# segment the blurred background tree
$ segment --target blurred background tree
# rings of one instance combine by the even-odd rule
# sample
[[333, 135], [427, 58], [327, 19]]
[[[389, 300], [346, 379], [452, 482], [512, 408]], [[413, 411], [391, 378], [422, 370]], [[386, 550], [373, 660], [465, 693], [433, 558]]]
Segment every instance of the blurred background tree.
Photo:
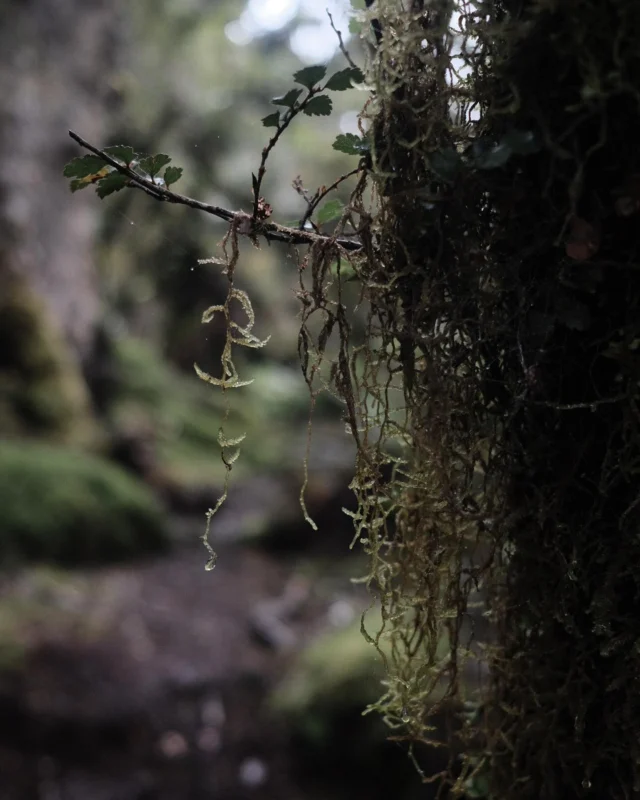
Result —
[[[0, 4], [0, 75], [3, 97], [0, 134], [0, 520], [0, 770], [5, 798], [87, 798], [344, 797], [410, 796], [417, 783], [401, 749], [386, 742], [380, 723], [360, 711], [377, 694], [378, 666], [355, 621], [368, 601], [349, 579], [361, 569], [357, 556], [343, 565], [352, 530], [339, 508], [347, 503], [353, 453], [334, 400], [319, 405], [307, 505], [323, 532], [315, 535], [303, 522], [298, 503], [309, 396], [297, 360], [296, 268], [285, 246], [244, 247], [240, 285], [252, 293], [259, 336], [272, 335], [268, 349], [251, 353], [252, 385], [238, 395], [229, 424], [250, 433], [225, 510], [212, 531], [222, 558], [213, 576], [203, 571], [206, 554], [199, 543], [205, 512], [217, 499], [224, 474], [217, 443], [223, 399], [193, 375], [194, 360], [206, 369], [219, 358], [222, 330], [199, 322], [203, 310], [221, 299], [225, 284], [218, 267], [196, 263], [214, 253], [225, 228], [210, 218], [127, 191], [103, 206], [94, 196], [70, 194], [60, 168], [78, 153], [66, 134], [69, 127], [104, 145], [125, 141], [144, 151], [168, 151], [185, 169], [180, 190], [233, 209], [251, 209], [251, 177], [267, 137], [260, 121], [297, 69], [311, 62], [345, 66], [324, 10], [312, 2], [239, 0], [123, 3], [36, 0], [24, 5]], [[298, 177], [309, 191], [353, 168], [353, 159], [330, 148], [337, 132], [355, 132], [362, 97], [355, 91], [336, 95], [333, 116], [297, 119], [270, 162], [262, 192], [287, 222], [302, 217], [307, 203], [291, 184]], [[355, 59], [361, 60], [360, 44], [349, 37], [350, 3], [327, 3]], [[347, 181], [338, 194], [345, 200], [352, 185]], [[360, 692], [349, 690], [364, 675]]]

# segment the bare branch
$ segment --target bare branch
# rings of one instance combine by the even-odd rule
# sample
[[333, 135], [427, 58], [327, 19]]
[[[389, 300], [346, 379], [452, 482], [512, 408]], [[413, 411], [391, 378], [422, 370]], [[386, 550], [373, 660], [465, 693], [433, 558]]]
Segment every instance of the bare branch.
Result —
[[[183, 205], [199, 210], [229, 222], [245, 219], [247, 215], [242, 211], [234, 212], [224, 208], [196, 200], [155, 184], [152, 180], [144, 178], [128, 167], [117, 161], [108, 154], [92, 145], [73, 131], [69, 131], [70, 137], [79, 144], [129, 179], [131, 187], [141, 189], [157, 200]], [[279, 241], [287, 244], [300, 245], [309, 245], [320, 241], [333, 242], [345, 250], [353, 252], [362, 248], [360, 239], [329, 237], [310, 231], [303, 231], [269, 222], [254, 221], [248, 235], [253, 236], [263, 236], [269, 241]]]
[[350, 66], [354, 69], [359, 69], [355, 63], [351, 57], [344, 44], [342, 36], [341, 31], [336, 28], [333, 18], [329, 10], [327, 8], [326, 12], [329, 18], [331, 26], [338, 38], [339, 44], [339, 48]]

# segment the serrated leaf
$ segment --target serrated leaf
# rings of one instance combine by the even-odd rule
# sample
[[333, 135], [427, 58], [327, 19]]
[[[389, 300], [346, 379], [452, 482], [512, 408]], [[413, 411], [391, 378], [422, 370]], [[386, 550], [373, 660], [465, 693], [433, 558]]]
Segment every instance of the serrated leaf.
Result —
[[137, 155], [132, 147], [123, 145], [116, 145], [104, 148], [104, 152], [128, 166], [135, 159]]
[[96, 188], [97, 195], [102, 199], [110, 194], [118, 191], [125, 187], [129, 179], [124, 175], [114, 170], [108, 175], [100, 180]]
[[303, 107], [303, 113], [309, 116], [327, 116], [331, 114], [332, 110], [332, 100], [326, 95], [320, 95], [313, 98]]
[[180, 179], [183, 173], [183, 168], [173, 166], [169, 166], [165, 171], [164, 176], [164, 182], [167, 187], [176, 182]]
[[70, 189], [72, 193], [83, 189], [88, 187], [92, 183], [83, 179], [72, 179], [70, 185]]
[[291, 89], [291, 90], [284, 95], [284, 96], [273, 98], [271, 102], [276, 105], [282, 105], [287, 107], [292, 108], [295, 104], [302, 91], [301, 89]]
[[363, 82], [364, 78], [363, 74], [360, 69], [349, 67], [333, 74], [325, 86], [325, 89], [336, 91], [344, 91], [352, 88], [353, 83], [359, 83]]
[[280, 119], [280, 115], [279, 112], [275, 112], [267, 116], [266, 116], [261, 120], [264, 127], [278, 127]]
[[155, 176], [162, 168], [171, 162], [172, 158], [165, 154], [157, 154], [157, 155], [144, 158], [140, 162], [140, 168], [151, 176]]
[[94, 155], [86, 155], [74, 159], [65, 166], [63, 174], [68, 178], [76, 178], [81, 179], [97, 173], [106, 166], [103, 159]]
[[105, 165], [104, 162], [102, 168], [96, 172], [88, 175], [82, 178], [72, 180], [70, 186], [72, 193], [96, 183], [103, 178], [110, 174], [113, 168], [109, 165]]
[[317, 222], [321, 225], [331, 221], [340, 217], [342, 214], [344, 207], [341, 201], [337, 199], [335, 199], [328, 202], [318, 211]]
[[310, 66], [296, 72], [293, 76], [294, 81], [301, 84], [310, 89], [316, 84], [323, 79], [326, 73], [326, 67], [321, 65]]
[[367, 141], [361, 137], [351, 133], [346, 134], [339, 134], [333, 143], [333, 149], [351, 155], [362, 155], [365, 153], [369, 152], [369, 145]]

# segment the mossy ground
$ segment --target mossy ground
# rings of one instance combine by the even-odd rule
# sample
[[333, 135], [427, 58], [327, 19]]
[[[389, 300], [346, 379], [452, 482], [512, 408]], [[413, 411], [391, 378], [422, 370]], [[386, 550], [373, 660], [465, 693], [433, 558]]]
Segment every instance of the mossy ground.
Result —
[[0, 551], [5, 559], [33, 558], [42, 561], [58, 561], [70, 564], [125, 557], [156, 550], [167, 543], [166, 525], [161, 505], [150, 490], [122, 469], [99, 458], [65, 448], [33, 443], [4, 441], [0, 446]]

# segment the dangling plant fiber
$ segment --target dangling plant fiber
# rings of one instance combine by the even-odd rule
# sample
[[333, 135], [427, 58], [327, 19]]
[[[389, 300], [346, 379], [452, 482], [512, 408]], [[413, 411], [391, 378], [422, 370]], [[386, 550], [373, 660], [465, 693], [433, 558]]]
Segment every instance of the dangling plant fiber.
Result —
[[[327, 242], [311, 248], [300, 273], [311, 285], [303, 291], [302, 361], [311, 382], [335, 329], [340, 340], [330, 373], [332, 387], [345, 401], [346, 419], [357, 443], [355, 535], [372, 558], [367, 582], [382, 604], [383, 628], [374, 638], [391, 640], [387, 691], [378, 706], [400, 740], [437, 744], [430, 717], [473, 700], [475, 711], [455, 734], [468, 755], [441, 784], [441, 792], [500, 798], [632, 797], [640, 790], [640, 695], [636, 689], [640, 665], [640, 451], [638, 401], [640, 370], [640, 276], [638, 254], [640, 171], [637, 135], [640, 129], [640, 5], [634, 0], [570, 0], [471, 2], [377, 0], [375, 7], [375, 45], [368, 73], [374, 91], [362, 117], [371, 147], [371, 170], [358, 184], [345, 215], [360, 233], [363, 249], [353, 254]], [[362, 307], [369, 307], [365, 343], [350, 347], [340, 279], [327, 265], [348, 260], [362, 286]], [[478, 694], [470, 695], [467, 660], [480, 655], [491, 675]], [[312, 348], [307, 321], [321, 314], [324, 325]]]

